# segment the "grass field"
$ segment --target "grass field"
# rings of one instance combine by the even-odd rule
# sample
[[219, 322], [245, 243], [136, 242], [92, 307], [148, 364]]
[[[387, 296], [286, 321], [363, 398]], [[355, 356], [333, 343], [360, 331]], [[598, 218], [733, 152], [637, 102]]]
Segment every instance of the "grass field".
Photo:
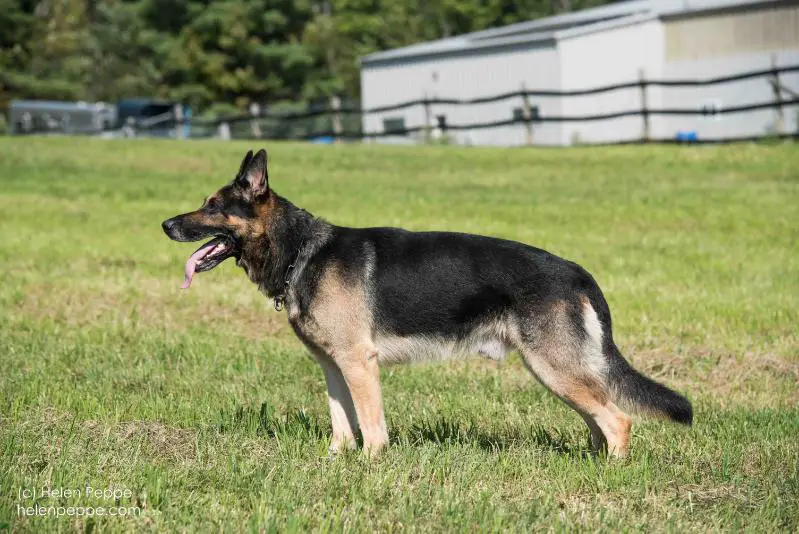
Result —
[[[189, 292], [179, 290], [184, 260], [197, 245], [170, 243], [159, 227], [164, 218], [192, 208], [234, 175], [246, 143], [120, 141], [0, 138], [0, 262], [0, 525], [15, 531], [278, 530], [434, 531], [497, 530], [798, 531], [799, 522], [799, 146], [652, 147], [519, 150], [270, 144], [270, 183], [280, 193], [334, 223], [357, 226], [382, 225], [475, 232], [521, 240], [579, 262], [595, 275], [611, 304], [617, 342], [636, 367], [686, 393], [694, 402], [697, 422], [691, 430], [653, 421], [634, 424], [631, 457], [620, 462], [591, 457], [583, 421], [531, 379], [515, 355], [499, 365], [479, 359], [441, 364], [386, 368], [382, 375], [391, 446], [375, 461], [354, 453], [328, 459], [330, 426], [323, 375], [290, 332], [286, 321], [231, 262], [198, 276]], [[142, 510], [136, 517], [25, 517], [19, 511], [35, 502], [44, 506], [132, 506]], [[82, 495], [31, 499], [21, 489], [79, 488]], [[119, 500], [85, 495], [85, 486], [130, 490]]]

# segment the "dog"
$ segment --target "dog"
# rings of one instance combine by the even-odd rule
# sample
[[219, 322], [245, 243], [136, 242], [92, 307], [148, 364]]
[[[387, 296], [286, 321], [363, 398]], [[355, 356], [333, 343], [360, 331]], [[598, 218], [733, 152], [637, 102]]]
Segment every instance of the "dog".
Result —
[[589, 428], [592, 451], [622, 457], [628, 454], [632, 420], [626, 411], [661, 417], [690, 426], [693, 420], [692, 406], [685, 397], [636, 371], [622, 356], [613, 339], [609, 306], [593, 277], [580, 266], [538, 248], [499, 238], [453, 232], [413, 232], [393, 227], [355, 228], [336, 226], [301, 209], [269, 188], [266, 151], [247, 152], [234, 179], [206, 200], [198, 210], [172, 217], [161, 224], [169, 239], [184, 242], [212, 238], [191, 255], [185, 265], [183, 287], [188, 289], [196, 273], [210, 270], [232, 257], [262, 293], [274, 300], [277, 311], [286, 310], [291, 327], [322, 368], [326, 380], [332, 425], [331, 453], [356, 446], [356, 435], [360, 430], [364, 452], [374, 456], [388, 444], [379, 377], [379, 366], [392, 363], [438, 360], [477, 353], [497, 361], [513, 350], [519, 352], [527, 369], [554, 394], [579, 413]]

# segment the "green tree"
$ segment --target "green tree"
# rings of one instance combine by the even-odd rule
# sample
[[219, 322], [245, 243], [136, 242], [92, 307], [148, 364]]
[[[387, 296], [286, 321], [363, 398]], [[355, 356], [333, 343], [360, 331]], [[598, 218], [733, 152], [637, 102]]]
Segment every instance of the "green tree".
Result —
[[216, 101], [231, 102], [242, 108], [254, 101], [269, 102], [285, 99], [295, 99], [301, 96], [307, 72], [314, 60], [300, 41], [303, 28], [312, 15], [306, 3], [283, 0], [265, 0], [248, 2], [232, 0], [212, 3], [207, 5], [195, 4], [190, 5], [190, 20], [176, 35], [167, 40], [161, 50], [160, 61], [164, 82], [170, 96], [184, 100], [201, 107]]
[[86, 28], [85, 5], [77, 0], [65, 0], [61, 2], [15, 2], [8, 0], [0, 0], [0, 91], [2, 100], [16, 97], [70, 99], [80, 98], [83, 90], [77, 79], [84, 62], [79, 51]]
[[87, 94], [86, 89], [82, 82], [87, 71], [92, 67], [91, 60], [83, 53], [88, 33], [87, 3], [83, 0], [38, 1], [35, 10], [35, 33], [30, 40], [30, 60], [25, 71], [36, 81], [36, 97], [43, 98], [72, 99], [84, 99]]
[[85, 53], [90, 60], [92, 67], [84, 72], [83, 81], [88, 99], [114, 102], [124, 98], [143, 96], [151, 96], [159, 92], [160, 74], [155, 62], [156, 46], [160, 39], [159, 32], [146, 26], [146, 20], [142, 15], [142, 5], [138, 3], [118, 2], [108, 2], [96, 6], [85, 47]]
[[115, 101], [124, 97], [157, 96], [183, 101], [201, 110], [212, 106], [243, 109], [251, 103], [299, 102], [333, 96], [356, 97], [359, 93], [359, 57], [373, 52], [538, 18], [555, 13], [598, 5], [606, 0], [369, 0], [0, 0], [0, 106], [12, 97]]
[[414, 0], [317, 0], [313, 6], [314, 15], [305, 28], [302, 39], [313, 55], [316, 68], [308, 74], [304, 94], [311, 99], [336, 93], [354, 96], [359, 94], [359, 57], [368, 53], [505, 25], [535, 19], [573, 8], [579, 9], [605, 3], [609, 0], [429, 0], [422, 2]]
[[27, 81], [23, 74], [30, 55], [28, 47], [33, 33], [35, 19], [33, 15], [33, 6], [10, 0], [0, 0], [0, 109], [4, 109], [9, 99], [13, 97]]

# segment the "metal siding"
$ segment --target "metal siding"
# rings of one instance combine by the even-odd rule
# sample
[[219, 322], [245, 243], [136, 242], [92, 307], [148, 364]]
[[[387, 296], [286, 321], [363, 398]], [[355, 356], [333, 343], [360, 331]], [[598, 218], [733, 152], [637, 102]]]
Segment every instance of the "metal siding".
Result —
[[[662, 29], [658, 20], [651, 20], [604, 32], [594, 33], [563, 40], [558, 45], [562, 67], [562, 86], [564, 90], [577, 90], [638, 80], [641, 68], [649, 78], [660, 78], [663, 54], [662, 43]], [[643, 136], [643, 119], [637, 116], [598, 121], [564, 123], [562, 144], [573, 144], [579, 142], [596, 143], [637, 140]], [[580, 116], [619, 112], [642, 109], [640, 88], [631, 88], [585, 96], [564, 97], [562, 107], [563, 114], [569, 116]], [[651, 87], [647, 94], [649, 108], [659, 106], [660, 94]]]
[[[665, 116], [653, 118], [654, 136], [671, 138], [679, 131], [695, 131], [700, 138], [742, 137], [759, 136], [773, 133], [777, 122], [777, 112], [771, 108], [751, 112], [722, 115], [716, 118], [706, 118], [698, 116]], [[721, 108], [774, 101], [772, 89], [766, 78], [757, 78], [738, 82], [699, 87], [667, 88], [663, 90], [664, 99], [662, 105], [666, 108], [691, 108], [700, 109], [703, 103], [712, 100], [721, 102]], [[667, 62], [664, 68], [664, 79], [709, 78], [756, 70], [770, 69], [774, 59], [778, 66], [799, 65], [799, 50], [785, 50], [772, 53], [764, 52], [720, 58]], [[799, 131], [797, 120], [799, 106], [784, 106], [783, 133]], [[799, 91], [799, 72], [780, 75], [781, 83], [795, 91]]]
[[[523, 81], [528, 89], [581, 89], [636, 80], [641, 68], [649, 79], [703, 79], [769, 68], [774, 60], [779, 65], [799, 65], [799, 5], [787, 7], [720, 13], [661, 21], [651, 20], [609, 30], [561, 39], [556, 47], [521, 47], [390, 64], [364, 65], [362, 73], [363, 106], [376, 107], [429, 96], [475, 98], [517, 90]], [[649, 129], [653, 138], [671, 138], [679, 131], [696, 131], [700, 138], [759, 136], [773, 132], [778, 122], [775, 109], [706, 118], [698, 116], [651, 116]], [[775, 98], [766, 78], [710, 86], [647, 88], [647, 99], [649, 108], [700, 108], [706, 101], [720, 101], [722, 108], [771, 101]], [[611, 142], [640, 139], [643, 132], [643, 118], [637, 116], [594, 122], [541, 123], [533, 126], [535, 144], [569, 144], [576, 140], [583, 142]], [[532, 99], [531, 104], [539, 107], [542, 116], [575, 116], [623, 111], [641, 108], [641, 91], [636, 88], [587, 96]], [[512, 116], [513, 108], [521, 107], [521, 98], [473, 106], [432, 106], [431, 115], [445, 113], [449, 124], [503, 120]], [[451, 133], [458, 143], [518, 146], [524, 142], [524, 127], [515, 126]], [[422, 125], [425, 116], [422, 105], [410, 109], [363, 117], [367, 131], [382, 131], [383, 116], [403, 116], [407, 126]], [[784, 106], [782, 133], [799, 131], [799, 105]], [[795, 91], [799, 90], [799, 73], [781, 75], [781, 83]], [[434, 82], [432, 72], [438, 72], [438, 80]]]
[[[525, 45], [456, 56], [407, 61], [395, 64], [365, 65], [362, 71], [362, 105], [371, 108], [427, 97], [456, 98], [477, 98], [519, 90], [523, 83], [530, 89], [558, 89], [560, 76], [557, 52], [553, 46], [537, 46]], [[513, 118], [513, 109], [522, 105], [521, 98], [476, 105], [431, 105], [431, 117], [441, 114], [446, 115], [448, 124], [460, 124], [497, 121]], [[486, 145], [519, 145], [525, 143], [525, 129], [520, 125], [465, 131], [449, 131], [449, 136], [459, 143]], [[424, 124], [424, 108], [420, 105], [394, 112], [366, 115], [363, 121], [366, 131], [382, 131], [383, 117], [403, 116], [408, 127]], [[559, 144], [561, 137], [559, 124], [546, 123], [535, 127], [534, 137], [536, 144]], [[558, 98], [541, 98], [533, 100], [530, 105], [538, 106], [542, 115], [555, 115], [560, 113]], [[395, 143], [407, 140], [394, 139]]]
[[799, 49], [799, 5], [793, 5], [776, 7], [766, 5], [759, 9], [730, 13], [719, 13], [664, 21], [666, 44], [666, 61], [680, 61], [737, 55], [771, 50], [790, 49]]
[[[666, 57], [663, 76], [667, 79], [706, 78], [771, 68], [772, 64], [783, 65], [799, 65], [799, 4], [778, 6], [766, 5], [741, 11], [686, 17], [664, 21]], [[689, 116], [659, 116], [655, 122], [657, 136], [672, 137], [679, 131], [695, 131], [699, 138], [746, 137], [799, 131], [799, 105], [783, 107], [782, 131], [777, 133], [778, 114], [775, 108], [713, 117]], [[719, 103], [722, 108], [774, 101], [774, 94], [766, 78], [753, 79], [710, 86], [671, 88], [665, 89], [663, 105], [667, 108], [700, 108], [707, 102]], [[799, 88], [799, 73], [781, 75], [781, 83], [795, 91]]]

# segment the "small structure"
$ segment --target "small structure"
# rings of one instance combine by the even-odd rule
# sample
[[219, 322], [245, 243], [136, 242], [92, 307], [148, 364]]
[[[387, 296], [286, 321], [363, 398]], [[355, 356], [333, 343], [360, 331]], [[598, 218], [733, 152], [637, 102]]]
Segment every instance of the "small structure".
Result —
[[[454, 142], [487, 145], [557, 145], [635, 141], [645, 139], [673, 139], [678, 131], [696, 131], [699, 139], [746, 137], [798, 131], [796, 99], [774, 111], [774, 91], [765, 75], [723, 83], [671, 86], [648, 81], [700, 80], [799, 64], [799, 3], [789, 0], [634, 0], [377, 53], [361, 58], [361, 99], [364, 110], [388, 107], [407, 101], [420, 100], [418, 105], [363, 114], [364, 132], [382, 134], [399, 133], [380, 138], [392, 142], [414, 142], [423, 136], [431, 138], [430, 123], [450, 126], [446, 136]], [[504, 94], [510, 97], [465, 105], [423, 103], [431, 99], [480, 99]], [[799, 89], [799, 68], [780, 76], [780, 87]], [[460, 125], [512, 122], [513, 118], [523, 122], [480, 128], [456, 128]], [[658, 113], [648, 116], [642, 109], [683, 109], [682, 113]], [[767, 102], [759, 109], [728, 113], [732, 108]], [[617, 90], [591, 93], [590, 89], [620, 84], [628, 86]], [[610, 115], [605, 119], [581, 120], [587, 115]], [[528, 98], [513, 95], [524, 91], [537, 91]]]
[[189, 138], [191, 133], [191, 109], [174, 102], [148, 99], [128, 99], [117, 102], [117, 121], [115, 127], [121, 130], [129, 130], [138, 135], [149, 137], [160, 137]]
[[112, 128], [116, 120], [116, 106], [103, 103], [68, 102], [21, 100], [13, 100], [9, 107], [9, 117], [12, 135], [37, 134], [80, 134], [95, 135]]
[[39, 134], [86, 135], [135, 136], [187, 138], [191, 132], [191, 109], [176, 103], [156, 101], [149, 99], [130, 99], [121, 101], [116, 104], [100, 103], [18, 100], [12, 101], [9, 108], [12, 135]]

